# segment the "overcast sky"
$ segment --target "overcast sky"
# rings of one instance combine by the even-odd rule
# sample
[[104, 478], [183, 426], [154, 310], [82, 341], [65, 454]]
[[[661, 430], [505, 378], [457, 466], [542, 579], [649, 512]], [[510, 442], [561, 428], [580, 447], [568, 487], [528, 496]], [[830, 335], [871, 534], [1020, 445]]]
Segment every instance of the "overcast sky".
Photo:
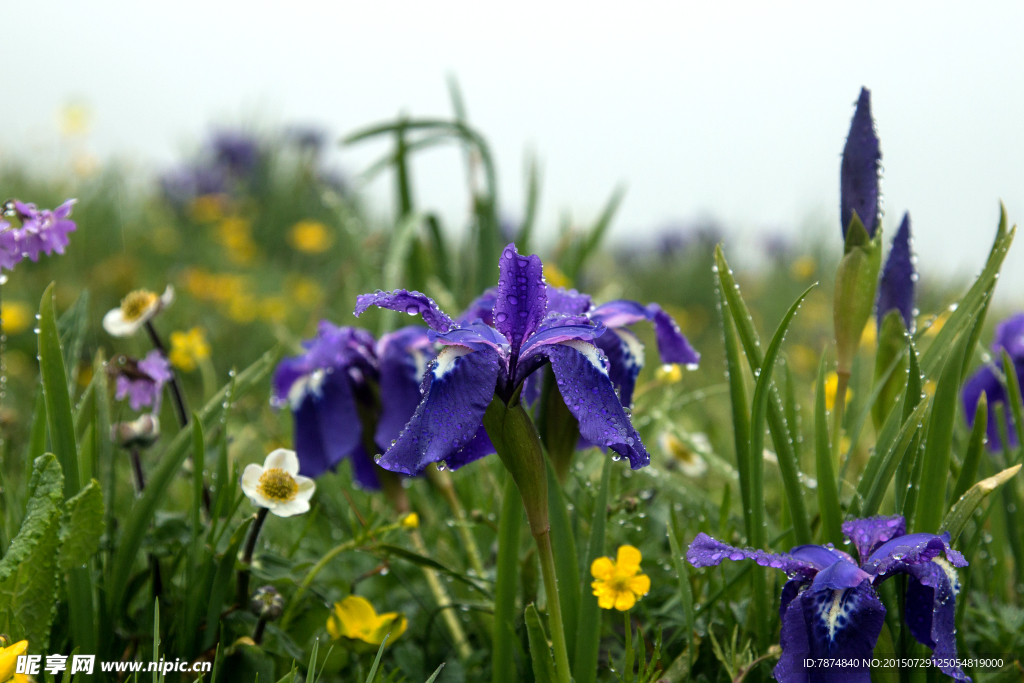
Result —
[[[544, 168], [542, 222], [549, 235], [566, 209], [581, 221], [593, 217], [617, 183], [629, 188], [612, 239], [654, 232], [669, 222], [713, 215], [736, 236], [779, 229], [795, 234], [812, 221], [834, 226], [838, 250], [838, 159], [860, 85], [870, 87], [883, 154], [884, 225], [891, 235], [905, 209], [911, 211], [921, 271], [945, 277], [976, 272], [989, 248], [1001, 198], [1015, 221], [1024, 216], [1024, 3], [754, 2], [587, 3], [377, 2], [70, 2], [0, 0], [0, 15], [7, 39], [0, 61], [4, 95], [0, 109], [0, 155], [40, 154], [57, 143], [57, 111], [70, 100], [84, 101], [94, 113], [88, 148], [98, 156], [125, 156], [154, 169], [175, 159], [215, 123], [318, 123], [339, 135], [405, 111], [414, 116], [450, 113], [445, 77], [454, 73], [461, 83], [472, 123], [487, 135], [498, 162], [502, 205], [510, 216], [521, 214], [524, 152], [535, 149]], [[459, 155], [451, 150], [427, 155], [415, 167], [418, 200], [459, 222], [466, 200]], [[1024, 244], [1016, 244], [1009, 257], [1001, 295], [1024, 292]], [[364, 168], [382, 149], [343, 150], [340, 159], [351, 173]], [[384, 179], [370, 188], [384, 211], [389, 187]]]

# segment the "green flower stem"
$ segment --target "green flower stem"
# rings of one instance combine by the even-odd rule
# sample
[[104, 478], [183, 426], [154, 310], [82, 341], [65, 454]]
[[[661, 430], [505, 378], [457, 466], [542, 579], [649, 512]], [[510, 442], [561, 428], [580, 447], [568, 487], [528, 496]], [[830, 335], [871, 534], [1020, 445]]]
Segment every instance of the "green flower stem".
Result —
[[[422, 570], [439, 609], [452, 638], [459, 657], [464, 661], [472, 655], [472, 651], [447, 591], [441, 581], [437, 571], [429, 567], [423, 567]], [[429, 556], [429, 552], [418, 530], [413, 530], [411, 534], [413, 545], [417, 552], [425, 556]]]
[[426, 473], [429, 481], [441, 494], [452, 511], [456, 519], [456, 527], [466, 551], [470, 566], [478, 576], [484, 576], [484, 569], [479, 549], [472, 531], [467, 524], [467, 516], [459, 498], [450, 474], [446, 471], [439, 470], [435, 465], [427, 466]]
[[623, 611], [625, 630], [625, 662], [623, 680], [627, 683], [632, 683], [634, 662], [634, 654], [632, 644], [632, 627], [630, 610]]
[[[284, 629], [290, 622], [294, 614], [295, 606], [299, 604], [299, 600], [311, 584], [315, 578], [335, 557], [344, 552], [355, 549], [360, 541], [365, 539], [351, 539], [336, 546], [327, 552], [307, 573], [291, 599], [281, 621], [281, 628]], [[398, 529], [401, 524], [395, 523], [378, 528], [369, 534], [368, 538]]]
[[556, 672], [559, 683], [571, 683], [570, 670], [557, 585], [554, 559], [549, 529], [534, 535], [541, 567], [550, 622], [550, 628], [555, 658]]
[[248, 591], [250, 575], [250, 566], [259, 534], [270, 510], [261, 507], [257, 513], [255, 520], [250, 528], [246, 541], [241, 562], [242, 566], [238, 571], [236, 586], [236, 603], [243, 608], [247, 603], [250, 596]]

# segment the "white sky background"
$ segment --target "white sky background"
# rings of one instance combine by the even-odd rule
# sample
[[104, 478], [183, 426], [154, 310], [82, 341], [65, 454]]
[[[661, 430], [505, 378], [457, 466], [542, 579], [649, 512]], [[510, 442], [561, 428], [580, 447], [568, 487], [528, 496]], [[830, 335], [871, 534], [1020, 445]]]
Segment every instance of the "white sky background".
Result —
[[[502, 206], [511, 217], [523, 212], [523, 155], [532, 148], [544, 163], [541, 234], [551, 237], [564, 210], [581, 220], [591, 220], [618, 182], [629, 189], [610, 236], [620, 242], [655, 233], [668, 222], [712, 215], [726, 227], [734, 245], [759, 232], [778, 229], [798, 237], [808, 224], [833, 226], [838, 250], [838, 160], [860, 85], [870, 87], [883, 154], [884, 226], [891, 236], [903, 211], [910, 209], [923, 277], [967, 276], [980, 268], [991, 242], [1001, 198], [1012, 220], [1024, 223], [1024, 3], [814, 2], [531, 3], [435, 2], [69, 2], [0, 0], [0, 20], [6, 29], [0, 67], [5, 95], [0, 106], [0, 154], [23, 156], [57, 146], [57, 111], [71, 99], [87, 102], [94, 115], [89, 147], [96, 155], [127, 157], [155, 170], [176, 159], [216, 123], [321, 123], [337, 136], [404, 111], [414, 116], [451, 114], [444, 77], [454, 73], [461, 83], [471, 122], [487, 136], [498, 163]], [[441, 210], [450, 225], [461, 225], [467, 203], [460, 155], [453, 150], [427, 154], [414, 167], [418, 203]], [[1005, 299], [1024, 300], [1024, 237], [1009, 255], [999, 293]], [[361, 171], [384, 147], [362, 147], [339, 154], [346, 171]], [[380, 211], [390, 209], [390, 181], [386, 176], [368, 188]]]

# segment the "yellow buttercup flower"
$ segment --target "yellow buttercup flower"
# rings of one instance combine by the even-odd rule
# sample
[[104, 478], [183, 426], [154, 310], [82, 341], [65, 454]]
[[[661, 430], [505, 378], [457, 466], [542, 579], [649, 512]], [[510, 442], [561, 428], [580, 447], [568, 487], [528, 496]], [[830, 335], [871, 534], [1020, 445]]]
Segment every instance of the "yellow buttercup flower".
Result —
[[322, 253], [326, 251], [332, 246], [334, 239], [330, 231], [323, 223], [313, 220], [304, 220], [293, 225], [289, 233], [289, 242], [294, 249], [307, 253]]
[[28, 640], [22, 640], [6, 647], [0, 648], [0, 681], [6, 683], [9, 681], [16, 683], [24, 683], [30, 680], [26, 674], [15, 674], [16, 669], [17, 659], [19, 656], [24, 655], [28, 647]]
[[405, 632], [407, 625], [406, 615], [395, 612], [391, 612], [378, 615], [370, 602], [359, 596], [351, 595], [335, 605], [333, 611], [327, 622], [327, 631], [332, 638], [337, 640], [343, 637], [368, 643], [372, 645], [379, 645], [390, 632], [389, 644]]
[[547, 283], [555, 287], [567, 287], [571, 286], [571, 281], [557, 266], [552, 263], [545, 263], [543, 266], [543, 274]]
[[210, 357], [210, 347], [202, 329], [197, 326], [186, 332], [175, 331], [170, 334], [171, 349], [169, 355], [170, 362], [175, 366], [186, 372], [193, 372], [200, 362]]
[[206, 194], [198, 197], [193, 201], [190, 208], [190, 212], [194, 220], [201, 223], [212, 223], [221, 219], [225, 213], [226, 197], [218, 194]]
[[419, 519], [417, 513], [413, 512], [405, 516], [400, 522], [400, 527], [408, 529], [415, 529], [419, 527]]
[[218, 241], [226, 248], [230, 261], [243, 265], [250, 263], [257, 253], [257, 246], [252, 238], [250, 221], [236, 216], [229, 216], [218, 223]]
[[638, 549], [630, 545], [619, 546], [615, 562], [607, 557], [599, 557], [592, 563], [591, 572], [595, 580], [592, 582], [593, 594], [598, 597], [598, 604], [603, 609], [616, 609], [620, 611], [627, 611], [650, 590], [650, 579], [647, 575], [640, 573], [640, 564], [642, 556]]
[[8, 302], [5, 301], [0, 308], [0, 319], [2, 319], [2, 324], [3, 332], [10, 335], [19, 334], [28, 328], [32, 320], [33, 312], [26, 304], [14, 301]]
[[312, 307], [318, 304], [323, 298], [323, 291], [320, 285], [315, 281], [309, 278], [295, 275], [288, 278], [286, 282], [286, 288], [289, 296], [297, 303], [306, 307]]
[[[832, 410], [834, 406], [836, 395], [838, 388], [838, 376], [836, 372], [829, 372], [825, 379], [825, 401], [827, 410]], [[852, 390], [847, 387], [845, 398], [846, 403], [849, 404], [853, 394]]]

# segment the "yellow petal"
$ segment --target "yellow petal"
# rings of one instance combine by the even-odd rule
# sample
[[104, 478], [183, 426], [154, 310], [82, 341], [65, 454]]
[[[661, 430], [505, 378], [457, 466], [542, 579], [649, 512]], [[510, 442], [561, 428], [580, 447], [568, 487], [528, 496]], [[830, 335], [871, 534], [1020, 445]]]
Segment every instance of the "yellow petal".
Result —
[[347, 637], [360, 639], [367, 633], [371, 631], [376, 624], [378, 617], [372, 605], [366, 599], [359, 596], [351, 595], [335, 605], [335, 614], [340, 622], [342, 634]]
[[636, 573], [639, 569], [642, 556], [640, 551], [632, 545], [624, 545], [619, 547], [617, 555], [616, 568], [619, 573]]
[[650, 578], [644, 574], [640, 574], [630, 580], [628, 584], [629, 590], [633, 592], [636, 596], [640, 597], [648, 593], [651, 585]]
[[616, 596], [615, 603], [615, 609], [622, 611], [629, 610], [636, 602], [636, 598], [632, 592], [628, 591], [623, 591]]
[[21, 640], [7, 647], [0, 649], [0, 681], [7, 681], [13, 677], [16, 669], [17, 657], [24, 654], [27, 650], [28, 644], [28, 640]]
[[592, 576], [596, 579], [605, 580], [611, 577], [616, 567], [609, 557], [600, 557], [595, 559], [591, 566], [591, 570]]
[[378, 623], [373, 633], [372, 644], [379, 645], [390, 632], [388, 643], [391, 643], [406, 631], [407, 625], [406, 617], [402, 614], [393, 612], [380, 615]]
[[616, 600], [615, 592], [607, 591], [598, 596], [599, 607], [603, 609], [611, 609], [614, 607]]

